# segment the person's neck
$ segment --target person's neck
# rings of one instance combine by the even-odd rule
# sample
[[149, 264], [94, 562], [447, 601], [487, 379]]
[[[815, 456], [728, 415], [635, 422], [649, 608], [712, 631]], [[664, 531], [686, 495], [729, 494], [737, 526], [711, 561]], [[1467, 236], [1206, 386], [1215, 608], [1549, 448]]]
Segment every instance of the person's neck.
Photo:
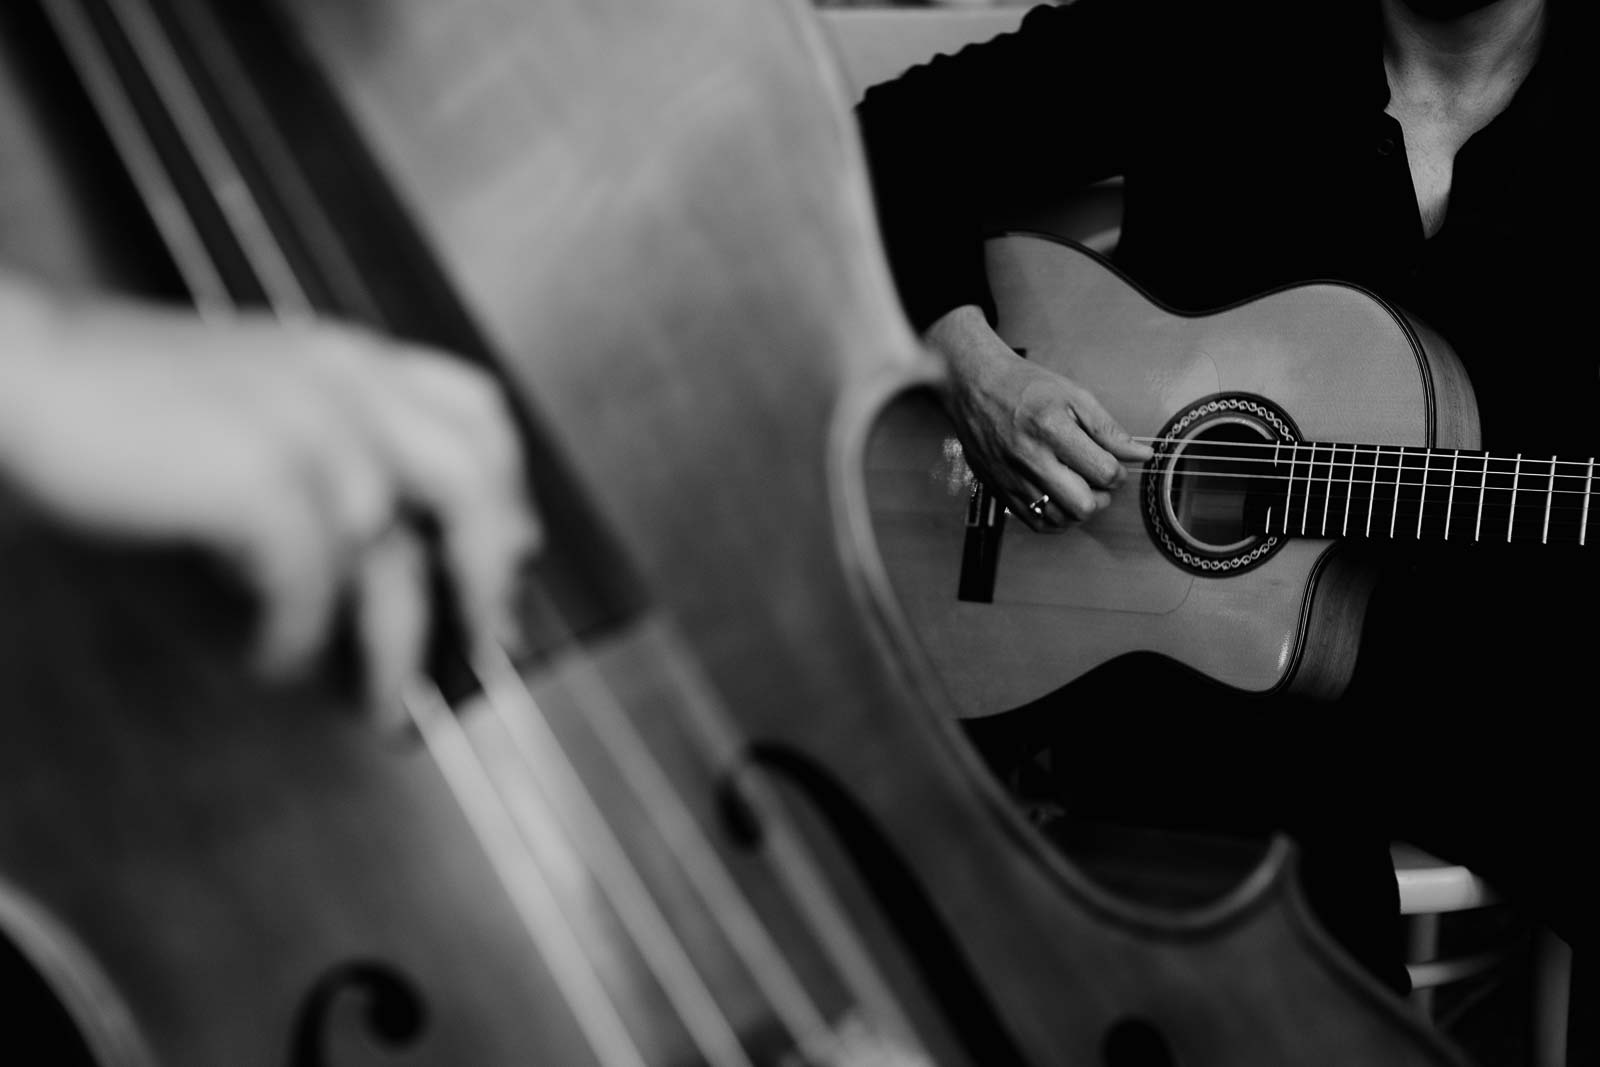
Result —
[[1404, 83], [1470, 90], [1509, 77], [1516, 82], [1532, 67], [1541, 38], [1545, 14], [1546, 0], [1494, 0], [1467, 12], [1445, 13], [1450, 5], [1420, 0], [1382, 0], [1385, 60], [1392, 77]]

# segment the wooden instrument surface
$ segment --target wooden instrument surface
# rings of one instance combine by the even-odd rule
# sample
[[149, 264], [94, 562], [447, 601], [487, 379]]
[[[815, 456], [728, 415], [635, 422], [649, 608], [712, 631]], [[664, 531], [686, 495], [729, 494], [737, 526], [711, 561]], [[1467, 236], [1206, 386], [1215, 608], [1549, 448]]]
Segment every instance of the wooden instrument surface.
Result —
[[[1330, 945], [1299, 898], [1284, 844], [1223, 901], [1175, 913], [1115, 899], [1035, 837], [964, 745], [902, 622], [874, 548], [862, 470], [869, 431], [886, 401], [932, 374], [898, 310], [876, 240], [859, 150], [814, 24], [800, 3], [454, 0], [282, 0], [265, 8], [175, 0], [155, 8], [160, 24], [227, 47], [287, 25], [301, 50], [275, 94], [211, 73], [263, 144], [318, 117], [302, 90], [314, 70], [348, 119], [352, 140], [321, 145], [347, 172], [369, 156], [437, 276], [408, 290], [401, 247], [367, 295], [383, 322], [437, 341], [482, 341], [528, 416], [535, 483], [553, 542], [530, 590], [529, 620], [540, 646], [517, 673], [567, 754], [530, 768], [479, 701], [455, 714], [513, 809], [549, 785], [550, 848], [524, 854], [565, 908], [556, 933], [529, 939], [526, 882], [499, 870], [475, 834], [460, 792], [415, 743], [376, 736], [331, 685], [269, 690], [230, 665], [246, 613], [183, 559], [124, 554], [9, 523], [5, 597], [40, 613], [6, 616], [4, 674], [14, 741], [0, 752], [2, 921], [74, 1011], [104, 1064], [562, 1063], [709, 1062], [701, 1028], [654, 968], [566, 816], [596, 798], [673, 934], [695, 949], [721, 1018], [752, 1063], [1136, 1064], [1155, 1047], [1185, 1064], [1441, 1064], [1459, 1061]], [[632, 792], [640, 780], [595, 731], [624, 720], [681, 796], [825, 1025], [806, 1033], [777, 1010], [769, 987], [718, 940], [718, 919], [654, 821], [662, 806]], [[301, 255], [326, 266], [358, 247], [333, 211]], [[597, 1025], [584, 974], [599, 982], [628, 1025]], [[741, 825], [742, 790], [777, 801], [755, 828]], [[452, 334], [415, 310], [453, 304], [470, 329]], [[589, 951], [579, 960], [559, 952], [563, 928]], [[559, 785], [569, 763], [583, 790]], [[818, 1054], [806, 1037], [841, 1040]]]
[[[889, 413], [873, 441], [868, 474], [876, 530], [893, 585], [962, 716], [993, 714], [1039, 699], [1114, 657], [1137, 650], [1161, 653], [1242, 691], [1294, 686], [1313, 692], [1337, 691], [1347, 677], [1366, 592], [1360, 575], [1343, 570], [1325, 538], [1294, 538], [1258, 569], [1215, 577], [1183, 570], [1159, 552], [1144, 518], [1139, 473], [1134, 471], [1107, 511], [1058, 535], [1035, 535], [1015, 522], [1003, 533], [991, 604], [957, 599], [971, 480], [948, 422], [933, 408], [905, 408]], [[1017, 234], [990, 240], [988, 265], [1003, 337], [1033, 360], [1087, 386], [1129, 433], [1153, 438], [1184, 407], [1213, 394], [1252, 394], [1277, 401], [1307, 440], [1468, 446], [1476, 443], [1476, 417], [1466, 379], [1449, 351], [1367, 293], [1334, 283], [1293, 287], [1210, 315], [1181, 315], [1159, 306], [1087, 252], [1048, 237]]]

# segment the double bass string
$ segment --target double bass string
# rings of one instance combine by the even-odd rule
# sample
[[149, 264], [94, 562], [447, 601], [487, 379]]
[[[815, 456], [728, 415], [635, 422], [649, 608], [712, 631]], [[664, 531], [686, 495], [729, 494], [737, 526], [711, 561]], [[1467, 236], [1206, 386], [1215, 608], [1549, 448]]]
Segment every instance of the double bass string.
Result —
[[603, 982], [597, 966], [561, 908], [556, 892], [539, 866], [507, 804], [451, 708], [431, 681], [419, 678], [402, 698], [403, 709], [416, 729], [518, 915], [519, 921], [546, 964], [590, 1047], [604, 1067], [650, 1067]]
[[[644, 1067], [647, 1058], [633, 1040], [588, 948], [562, 911], [557, 894], [526, 839], [529, 808], [513, 805], [490, 773], [465, 730], [432, 682], [418, 681], [406, 695], [403, 704], [533, 942], [541, 952], [587, 1043], [605, 1067]], [[159, 23], [141, 0], [108, 0], [107, 10], [129, 43], [133, 62], [155, 92], [155, 104], [221, 211], [223, 228], [238, 247], [271, 315], [286, 321], [310, 317], [312, 307], [283, 250]], [[186, 203], [167, 173], [167, 164], [147, 136], [145, 119], [87, 19], [68, 0], [53, 0], [45, 6], [120, 143], [203, 317], [229, 318], [239, 310], [221, 266], [191, 220]], [[636, 891], [630, 898], [615, 864], [595, 874], [609, 888], [643, 953], [666, 978], [662, 983], [706, 1061], [716, 1067], [748, 1067], [731, 1027], [682, 963], [683, 954], [664, 919], [643, 909]]]
[[[920, 1064], [924, 1061], [868, 1027], [834, 1027], [811, 997], [699, 825], [683, 797], [631, 723], [622, 704], [582, 644], [539, 597], [540, 612], [563, 630], [557, 679], [618, 765], [618, 779], [633, 790], [702, 900], [803, 1055], [821, 1062], [844, 1062], [845, 1055], [890, 1055], [888, 1062]], [[610, 827], [599, 804], [552, 729], [549, 719], [503, 647], [478, 648], [472, 662], [487, 704], [511, 743], [526, 776], [549, 799], [541, 814], [554, 826], [552, 790], [560, 789], [581, 811], [565, 831], [636, 943], [708, 1063], [721, 1067], [748, 1064], [734, 1029]], [[520, 873], [521, 866], [538, 866], [533, 813], [514, 803], [433, 685], [419, 685], [425, 699], [410, 698], [406, 707], [520, 910], [537, 944], [565, 960], [582, 953], [582, 979], [563, 991], [573, 1004], [588, 1007], [588, 1028], [622, 1020], [547, 878]], [[777, 820], [762, 825], [764, 844], [784, 877], [783, 883], [873, 1018], [906, 1038], [913, 1032], [792, 833]], [[718, 700], [676, 657], [661, 657], [678, 671], [676, 680], [705, 725], [722, 721]], [[706, 739], [714, 765], [736, 753], [732, 736]], [[507, 859], [507, 849], [516, 849], [523, 863]]]
[[[552, 888], [529, 856], [518, 864], [520, 835], [440, 693], [430, 682], [414, 685], [401, 702], [512, 903], [520, 923], [541, 953], [586, 1042], [604, 1067], [648, 1067], [644, 1055], [630, 1037], [587, 952], [561, 914]], [[226, 271], [190, 215], [190, 208], [155, 143], [151, 116], [138, 105], [90, 18], [71, 0], [49, 0], [43, 7], [113, 137], [202, 317], [215, 322], [240, 313]], [[155, 107], [177, 138], [179, 148], [224, 208], [224, 226], [243, 254], [250, 274], [267, 296], [267, 310], [281, 319], [293, 319], [308, 310], [297, 281], [271, 286], [266, 279], [284, 280], [284, 274], [263, 264], [287, 262], [270, 231], [259, 226], [240, 228], [242, 211], [259, 220], [259, 207], [242, 179], [228, 186], [232, 196], [222, 196], [217, 162], [227, 157], [192, 84], [148, 8], [131, 0], [105, 9], [129, 42], [130, 62], [155, 90]]]
[[[474, 658], [475, 671], [483, 685], [485, 701], [531, 779], [554, 809], [556, 792], [569, 801], [567, 836], [581, 854], [706, 1060], [712, 1064], [748, 1065], [734, 1026], [721, 1010], [688, 951], [661, 910], [551, 726], [548, 717], [501, 648], [481, 649]], [[577, 704], [589, 713], [594, 706], [579, 695]], [[581, 657], [584, 651], [576, 647], [571, 655]]]
[[[575, 652], [557, 667], [585, 714], [584, 721], [619, 766], [619, 779], [626, 783], [673, 852], [692, 885], [778, 1016], [808, 1054], [833, 1061], [841, 1035], [814, 1001], [665, 771], [592, 658], [574, 641]], [[909, 1038], [910, 1026], [789, 827], [753, 782], [740, 795], [761, 809], [763, 846], [782, 875], [782, 883], [871, 1015]], [[684, 694], [699, 743], [714, 768], [728, 766], [742, 749], [720, 702], [668, 627], [664, 639], [668, 647], [658, 660], [672, 672], [673, 691]], [[497, 647], [479, 668], [487, 689], [517, 701], [533, 698], [513, 665]], [[543, 597], [534, 609], [565, 633], [567, 629]], [[549, 743], [559, 747], [547, 721], [538, 722]]]

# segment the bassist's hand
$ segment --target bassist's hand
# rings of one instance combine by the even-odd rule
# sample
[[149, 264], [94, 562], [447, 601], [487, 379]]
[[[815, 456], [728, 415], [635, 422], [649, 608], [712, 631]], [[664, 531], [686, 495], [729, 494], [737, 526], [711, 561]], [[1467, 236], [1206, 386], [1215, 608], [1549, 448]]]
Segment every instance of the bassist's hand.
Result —
[[515, 640], [509, 602], [514, 572], [539, 538], [523, 481], [521, 448], [500, 390], [487, 376], [453, 357], [330, 323], [285, 324], [254, 317], [209, 326], [192, 312], [113, 302], [67, 303], [0, 273], [0, 477], [52, 516], [84, 530], [126, 539], [195, 544], [224, 559], [257, 595], [261, 608], [255, 651], [261, 668], [277, 676], [304, 671], [327, 645], [340, 599], [349, 598], [372, 700], [391, 714], [399, 687], [420, 669], [430, 613], [424, 541], [412, 521], [420, 513], [437, 521], [440, 551], [470, 640]]
[[[949, 374], [941, 397], [955, 422], [967, 459], [975, 474], [1000, 496], [1011, 513], [1036, 531], [1060, 530], [1070, 521], [1086, 519], [1110, 503], [1110, 493], [1126, 479], [1123, 462], [1141, 462], [1150, 458], [1151, 448], [1132, 439], [1088, 391], [1062, 376], [1021, 358], [994, 333], [979, 308], [968, 305], [945, 314], [925, 333], [925, 341], [945, 358]], [[1047, 494], [1050, 501], [1036, 512], [1029, 506]]]

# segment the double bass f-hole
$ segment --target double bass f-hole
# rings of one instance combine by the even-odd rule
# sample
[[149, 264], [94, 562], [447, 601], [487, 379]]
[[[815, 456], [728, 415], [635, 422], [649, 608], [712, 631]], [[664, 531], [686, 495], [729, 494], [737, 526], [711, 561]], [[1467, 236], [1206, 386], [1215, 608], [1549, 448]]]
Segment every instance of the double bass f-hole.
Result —
[[294, 1029], [289, 1067], [335, 1067], [325, 1056], [324, 1042], [333, 1025], [332, 1014], [342, 999], [359, 997], [368, 1032], [384, 1047], [399, 1053], [416, 1046], [426, 1029], [426, 1008], [413, 981], [380, 961], [360, 960], [336, 965], [316, 981], [300, 1007]]

